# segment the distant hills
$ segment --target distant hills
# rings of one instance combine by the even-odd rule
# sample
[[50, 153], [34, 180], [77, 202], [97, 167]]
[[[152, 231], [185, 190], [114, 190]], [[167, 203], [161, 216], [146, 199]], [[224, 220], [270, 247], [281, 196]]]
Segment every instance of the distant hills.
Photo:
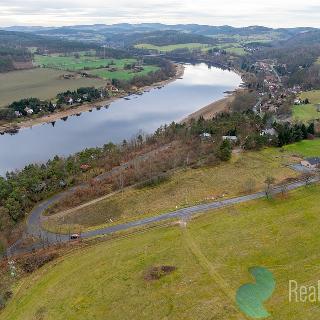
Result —
[[272, 31], [290, 35], [308, 31], [317, 30], [317, 29], [308, 27], [288, 28], [281, 28], [275, 29], [262, 26], [251, 26], [238, 28], [226, 25], [222, 26], [216, 26], [192, 24], [182, 24], [170, 25], [158, 23], [149, 23], [133, 24], [121, 23], [110, 25], [103, 24], [87, 25], [80, 25], [57, 27], [25, 26], [15, 26], [4, 28], [2, 28], [3, 30], [39, 33], [55, 33], [73, 31], [92, 31], [116, 33], [131, 32], [143, 32], [160, 31], [171, 30], [180, 31], [197, 34], [211, 36], [222, 34], [227, 35], [233, 34], [244, 35], [258, 34], [267, 33]]
[[57, 27], [27, 26], [14, 26], [2, 29], [6, 31], [15, 32], [26, 32], [30, 34], [35, 34], [40, 36], [51, 37], [76, 41], [81, 41], [90, 42], [98, 44], [110, 43], [114, 47], [123, 47], [145, 42], [155, 45], [164, 45], [186, 43], [193, 43], [214, 44], [228, 42], [232, 39], [239, 40], [237, 37], [248, 37], [250, 41], [255, 41], [255, 37], [267, 41], [274, 41], [278, 40], [285, 41], [297, 36], [312, 32], [318, 32], [318, 29], [305, 27], [295, 28], [283, 28], [275, 29], [262, 26], [251, 26], [238, 28], [226, 25], [224, 26], [216, 26], [192, 24], [182, 24], [170, 25], [158, 23], [151, 23], [133, 24], [122, 23], [110, 25], [103, 24], [87, 25], [80, 25]]

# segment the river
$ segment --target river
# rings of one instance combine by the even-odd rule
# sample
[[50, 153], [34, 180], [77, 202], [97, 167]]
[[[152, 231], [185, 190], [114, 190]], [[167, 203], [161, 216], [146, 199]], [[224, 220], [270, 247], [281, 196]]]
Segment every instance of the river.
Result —
[[208, 67], [205, 63], [194, 65], [186, 65], [184, 76], [160, 89], [155, 88], [141, 95], [130, 96], [130, 100], [120, 99], [110, 104], [108, 108], [95, 109], [91, 112], [85, 112], [78, 116], [71, 116], [64, 120], [59, 120], [52, 124], [44, 124], [22, 129], [15, 135], [6, 134], [0, 136], [0, 174], [4, 176], [5, 172], [23, 168], [27, 164], [44, 162], [56, 155], [66, 156], [88, 147], [101, 146], [108, 142], [118, 143], [125, 139], [129, 140], [139, 132], [150, 133], [163, 124], [181, 120], [186, 116], [203, 107], [225, 96], [224, 92], [233, 90], [241, 84], [241, 77], [233, 72], [212, 67]]

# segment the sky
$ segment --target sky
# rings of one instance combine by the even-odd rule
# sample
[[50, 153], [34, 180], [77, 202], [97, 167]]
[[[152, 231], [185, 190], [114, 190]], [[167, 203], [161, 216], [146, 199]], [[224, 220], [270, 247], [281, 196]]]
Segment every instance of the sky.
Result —
[[272, 27], [288, 27], [305, 26], [320, 27], [320, 0], [309, 0], [305, 1], [295, 0], [190, 0], [84, 0], [0, 0], [0, 26], [24, 25], [33, 26], [57, 26], [81, 24], [97, 24], [159, 22], [168, 24], [187, 23], [193, 23], [213, 25], [227, 25], [238, 26], [261, 25]]

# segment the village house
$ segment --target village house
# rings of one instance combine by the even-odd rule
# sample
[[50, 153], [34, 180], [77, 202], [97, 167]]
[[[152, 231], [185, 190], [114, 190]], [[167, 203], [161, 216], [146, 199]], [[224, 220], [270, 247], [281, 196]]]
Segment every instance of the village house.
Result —
[[109, 91], [114, 92], [119, 92], [119, 89], [112, 85], [107, 85], [106, 89]]
[[238, 137], [236, 136], [223, 136], [222, 138], [224, 141], [227, 140], [231, 142], [237, 142], [238, 141]]
[[301, 165], [302, 165], [310, 169], [315, 169], [320, 168], [320, 157], [315, 157], [311, 158], [306, 158], [306, 159], [301, 161]]
[[32, 115], [34, 112], [34, 110], [28, 107], [27, 106], [24, 110], [28, 115]]
[[204, 133], [200, 134], [201, 141], [202, 140], [210, 140], [212, 137], [213, 136], [209, 133]]
[[141, 66], [138, 65], [134, 66], [133, 70], [136, 72], [139, 72], [144, 70], [145, 69]]

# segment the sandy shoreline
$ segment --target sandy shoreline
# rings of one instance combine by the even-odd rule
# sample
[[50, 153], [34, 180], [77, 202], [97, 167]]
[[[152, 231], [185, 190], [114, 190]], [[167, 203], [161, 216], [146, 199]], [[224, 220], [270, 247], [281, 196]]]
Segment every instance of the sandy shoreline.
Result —
[[[41, 124], [54, 122], [63, 118], [74, 115], [94, 109], [98, 107], [103, 107], [112, 103], [117, 100], [128, 96], [128, 93], [124, 93], [124, 94], [111, 98], [93, 103], [80, 105], [70, 109], [64, 110], [37, 118], [24, 120], [19, 123], [7, 123], [0, 126], [0, 133], [4, 133], [10, 130], [17, 130], [30, 127]], [[181, 64], [176, 64], [176, 74], [175, 76], [163, 81], [155, 83], [149, 86], [142, 87], [137, 90], [137, 93], [142, 93], [149, 91], [154, 88], [166, 85], [174, 81], [183, 76], [185, 67]]]
[[181, 122], [181, 123], [188, 122], [192, 119], [197, 119], [201, 116], [206, 120], [211, 119], [217, 114], [222, 112], [225, 111], [229, 111], [229, 106], [234, 99], [236, 91], [219, 100], [215, 101], [204, 107], [196, 111], [184, 118]]

